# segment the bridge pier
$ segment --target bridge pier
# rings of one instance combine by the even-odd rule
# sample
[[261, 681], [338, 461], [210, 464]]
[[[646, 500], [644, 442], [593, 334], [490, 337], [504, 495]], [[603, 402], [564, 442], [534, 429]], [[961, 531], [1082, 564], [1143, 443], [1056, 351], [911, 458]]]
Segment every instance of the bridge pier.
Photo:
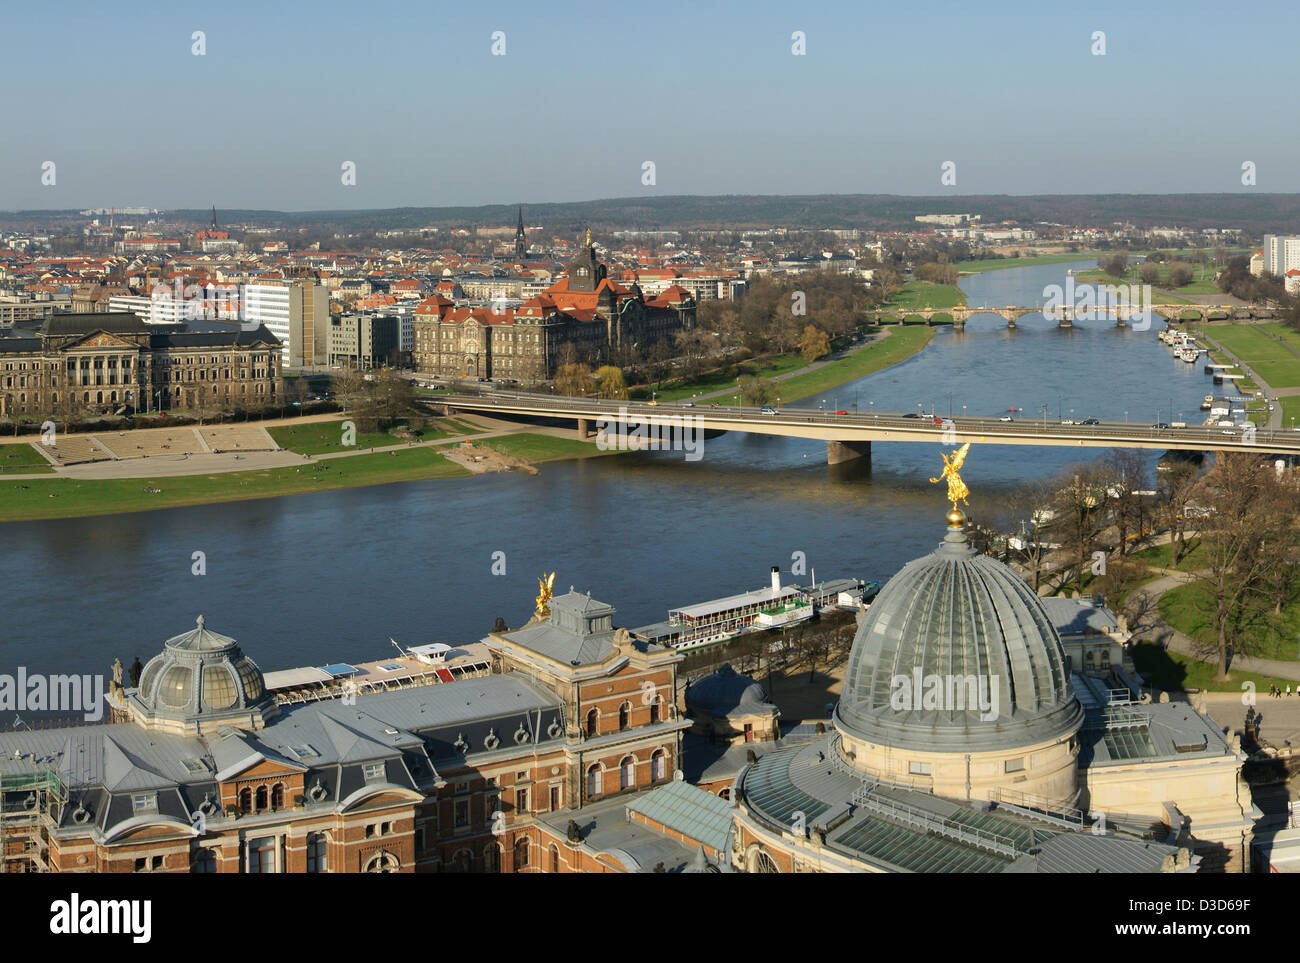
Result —
[[1071, 318], [1064, 314], [1063, 313], [1058, 322], [1058, 328], [1072, 328], [1073, 324]]
[[827, 465], [836, 465], [865, 456], [869, 457], [871, 452], [871, 441], [827, 441]]
[[590, 433], [590, 419], [581, 418], [577, 422], [577, 434], [579, 439], [585, 441], [588, 437]]
[[1015, 318], [1007, 318], [1007, 327], [1010, 329], [1014, 329], [1017, 327]]

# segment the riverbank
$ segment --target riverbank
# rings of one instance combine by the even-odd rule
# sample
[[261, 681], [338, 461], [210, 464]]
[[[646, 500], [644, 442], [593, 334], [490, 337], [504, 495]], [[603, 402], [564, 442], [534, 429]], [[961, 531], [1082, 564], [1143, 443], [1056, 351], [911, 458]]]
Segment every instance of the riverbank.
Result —
[[[0, 446], [0, 465], [7, 451], [10, 477], [0, 476], [0, 522], [82, 517], [264, 498], [409, 481], [469, 476], [485, 471], [527, 469], [535, 463], [609, 455], [559, 429], [514, 424], [497, 428], [481, 418], [439, 419], [435, 428], [420, 443], [400, 445], [381, 432], [357, 437], [355, 446], [342, 447], [341, 427], [344, 417], [316, 417], [308, 424], [271, 426], [270, 431], [283, 451], [241, 456], [265, 459], [261, 466], [251, 471], [233, 461], [236, 456], [197, 455], [183, 466], [169, 461], [115, 461], [75, 467], [82, 474], [130, 472], [130, 477], [87, 477], [57, 474], [28, 443]], [[801, 365], [775, 378], [782, 404], [812, 397], [908, 359], [930, 343], [935, 330], [927, 325], [887, 328], [867, 342], [819, 362]], [[497, 455], [474, 452], [450, 458], [451, 446], [467, 436]]]
[[[456, 449], [465, 447], [462, 441], [441, 441], [358, 453], [336, 453], [315, 458], [302, 457], [302, 464], [248, 471], [224, 471], [151, 478], [86, 478], [58, 477], [0, 481], [0, 522], [84, 517], [267, 498], [410, 481], [464, 477], [479, 473], [457, 462]], [[482, 470], [520, 470], [536, 475], [533, 464], [605, 455], [591, 444], [547, 433], [559, 430], [517, 425], [504, 433], [486, 432], [474, 436], [473, 449], [489, 448], [498, 454]]]

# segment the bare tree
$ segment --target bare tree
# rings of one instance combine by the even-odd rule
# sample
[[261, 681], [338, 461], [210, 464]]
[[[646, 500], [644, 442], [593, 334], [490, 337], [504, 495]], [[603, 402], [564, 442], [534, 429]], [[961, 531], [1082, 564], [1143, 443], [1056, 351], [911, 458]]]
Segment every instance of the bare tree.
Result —
[[1249, 653], [1277, 599], [1272, 585], [1290, 569], [1290, 560], [1295, 553], [1296, 513], [1300, 503], [1294, 481], [1277, 477], [1269, 464], [1250, 454], [1220, 453], [1213, 470], [1203, 477], [1200, 489], [1208, 514], [1200, 527], [1205, 574], [1197, 583], [1206, 590], [1201, 594], [1200, 609], [1213, 629], [1218, 656], [1217, 680], [1227, 679], [1228, 652]]
[[1185, 545], [1188, 506], [1196, 496], [1200, 474], [1199, 466], [1189, 462], [1174, 461], [1168, 467], [1167, 471], [1160, 473], [1159, 484], [1157, 489], [1159, 509], [1170, 534], [1170, 568], [1177, 568]]
[[1073, 555], [1075, 564], [1073, 578], [1078, 586], [1082, 587], [1082, 575], [1087, 566], [1103, 526], [1107, 496], [1104, 473], [1096, 463], [1081, 463], [1069, 467], [1054, 479], [1051, 507], [1053, 514], [1053, 531], [1059, 533], [1062, 549]]
[[1118, 532], [1118, 553], [1121, 557], [1128, 553], [1129, 534], [1136, 534], [1140, 540], [1143, 534], [1146, 510], [1145, 496], [1138, 493], [1149, 489], [1150, 482], [1145, 460], [1140, 452], [1132, 449], [1113, 448], [1102, 460], [1101, 470], [1111, 509], [1111, 516]]

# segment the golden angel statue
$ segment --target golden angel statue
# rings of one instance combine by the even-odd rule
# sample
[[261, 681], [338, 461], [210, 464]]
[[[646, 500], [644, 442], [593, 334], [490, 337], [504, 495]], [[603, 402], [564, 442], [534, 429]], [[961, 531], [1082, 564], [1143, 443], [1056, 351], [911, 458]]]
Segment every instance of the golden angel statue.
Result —
[[539, 594], [536, 599], [536, 618], [549, 618], [549, 602], [553, 596], [553, 587], [555, 571], [538, 578], [539, 588]]
[[941, 476], [929, 478], [931, 483], [937, 483], [947, 478], [948, 490], [948, 498], [955, 512], [958, 502], [966, 503], [969, 491], [959, 474], [970, 446], [968, 442], [950, 456], [941, 453], [945, 466]]

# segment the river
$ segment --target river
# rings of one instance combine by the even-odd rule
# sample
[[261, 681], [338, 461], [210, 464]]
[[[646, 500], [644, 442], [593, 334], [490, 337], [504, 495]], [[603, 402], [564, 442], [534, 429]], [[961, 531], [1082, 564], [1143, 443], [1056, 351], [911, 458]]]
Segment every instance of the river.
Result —
[[[630, 454], [544, 465], [537, 477], [513, 474], [408, 483], [105, 517], [4, 524], [0, 557], [0, 672], [105, 672], [114, 658], [148, 660], [168, 637], [188, 630], [201, 612], [209, 629], [235, 637], [264, 670], [381, 658], [393, 652], [388, 637], [407, 643], [480, 639], [498, 616], [517, 626], [531, 613], [538, 574], [555, 569], [557, 594], [573, 586], [617, 607], [616, 625], [636, 626], [664, 618], [668, 608], [763, 586], [774, 563], [790, 575], [793, 553], [802, 552], [818, 578], [853, 576], [884, 581], [907, 561], [932, 549], [944, 533], [944, 487], [926, 482], [941, 469], [938, 446], [876, 443], [871, 459], [828, 469], [823, 442], [733, 434], [707, 440], [702, 461], [686, 462], [680, 453]], [[909, 360], [803, 403], [863, 409], [991, 414], [1023, 408], [1025, 418], [1087, 416], [1152, 424], [1156, 419], [1200, 420], [1199, 402], [1213, 387], [1202, 366], [1179, 363], [1156, 338], [1159, 319], [1144, 333], [1087, 320], [1063, 331], [1045, 317], [1025, 317], [1012, 332], [996, 314], [972, 317], [963, 333], [940, 327], [931, 345]], [[1099, 457], [1096, 449], [975, 446], [965, 464], [973, 514], [1025, 479], [1049, 475], [1074, 460]], [[1093, 267], [1090, 261], [983, 272], [960, 282], [972, 306], [1041, 303], [1044, 285], [1064, 282], [1066, 267]], [[494, 553], [504, 553], [505, 575], [493, 575]], [[194, 552], [203, 552], [206, 574], [194, 575]]]

